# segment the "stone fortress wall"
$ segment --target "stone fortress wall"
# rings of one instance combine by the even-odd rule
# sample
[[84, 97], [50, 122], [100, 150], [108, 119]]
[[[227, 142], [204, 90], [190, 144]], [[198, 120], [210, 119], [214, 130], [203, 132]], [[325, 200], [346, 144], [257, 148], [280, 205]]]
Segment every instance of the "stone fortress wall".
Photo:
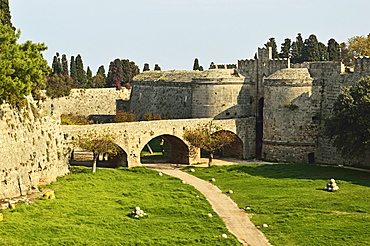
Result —
[[336, 62], [318, 62], [298, 64], [290, 64], [289, 59], [271, 59], [271, 50], [259, 49], [257, 59], [239, 60], [237, 64], [214, 65], [214, 69], [203, 71], [170, 71], [166, 72], [156, 71], [141, 73], [134, 78], [134, 89], [117, 91], [113, 88], [72, 90], [70, 97], [45, 100], [42, 110], [32, 101], [29, 111], [24, 114], [15, 113], [7, 104], [2, 105], [0, 110], [1, 150], [0, 155], [3, 161], [0, 165], [0, 198], [20, 196], [37, 191], [37, 185], [51, 183], [56, 177], [69, 172], [66, 157], [66, 148], [58, 116], [70, 113], [88, 116], [95, 115], [115, 115], [118, 110], [134, 111], [139, 116], [148, 112], [180, 119], [203, 118], [226, 119], [245, 118], [247, 123], [243, 128], [255, 134], [250, 137], [250, 146], [255, 146], [255, 153], [249, 150], [248, 157], [259, 156], [269, 160], [293, 162], [311, 162], [345, 164], [369, 165], [369, 161], [364, 157], [357, 157], [350, 160], [343, 159], [323, 133], [325, 120], [331, 115], [333, 105], [342, 88], [353, 85], [361, 78], [370, 75], [370, 57], [364, 57], [355, 59], [354, 73], [346, 73], [343, 64]]
[[37, 186], [48, 184], [68, 172], [68, 162], [66, 156], [67, 149], [64, 143], [64, 137], [60, 128], [59, 121], [51, 117], [44, 111], [38, 108], [35, 102], [30, 99], [30, 107], [19, 113], [7, 104], [0, 105], [0, 129], [1, 133], [0, 146], [0, 199], [16, 197], [28, 195], [38, 192]]
[[[205, 118], [226, 119], [251, 117], [255, 118], [256, 138], [250, 141], [256, 141], [256, 155], [266, 159], [279, 161], [300, 162], [345, 163], [358, 164], [365, 163], [361, 160], [344, 160], [323, 133], [325, 119], [330, 116], [334, 102], [343, 87], [354, 85], [360, 78], [370, 74], [370, 61], [369, 57], [357, 58], [355, 62], [354, 73], [345, 73], [345, 67], [339, 62], [316, 62], [297, 64], [290, 64], [289, 59], [272, 59], [271, 49], [259, 48], [256, 59], [239, 60], [237, 64], [213, 64], [213, 68], [205, 71], [150, 71], [139, 74], [134, 79], [132, 92], [126, 91], [121, 94], [110, 89], [88, 90], [81, 92], [74, 92], [76, 96], [71, 96], [76, 101], [70, 105], [66, 99], [62, 99], [66, 111], [76, 108], [80, 100], [92, 109], [89, 114], [113, 114], [120, 100], [114, 98], [124, 99], [126, 103], [126, 110], [135, 112], [139, 116], [149, 112], [172, 117], [176, 119]], [[105, 103], [109, 106], [109, 110], [102, 107]], [[54, 99], [54, 107], [59, 107], [57, 103]], [[89, 112], [86, 108], [83, 112]]]
[[49, 114], [59, 116], [62, 114], [67, 114], [72, 113], [78, 115], [86, 116], [101, 115], [115, 115], [117, 108], [117, 104], [121, 106], [122, 109], [128, 108], [128, 101], [130, 98], [131, 89], [127, 89], [123, 87], [121, 90], [117, 90], [114, 88], [107, 88], [85, 89], [72, 89], [70, 95], [65, 97], [52, 99], [49, 98], [43, 102], [44, 109], [46, 109]]

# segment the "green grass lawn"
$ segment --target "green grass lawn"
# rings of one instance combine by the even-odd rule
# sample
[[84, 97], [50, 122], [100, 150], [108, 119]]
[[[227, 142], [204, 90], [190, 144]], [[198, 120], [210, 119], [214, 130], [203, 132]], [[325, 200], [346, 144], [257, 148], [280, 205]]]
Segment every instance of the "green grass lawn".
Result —
[[[29, 205], [22, 204], [11, 210], [3, 210], [4, 220], [0, 222], [0, 245], [115, 245], [241, 245], [234, 237], [224, 239], [220, 236], [224, 233], [229, 234], [223, 222], [217, 215], [209, 218], [208, 213], [215, 214], [208, 203], [202, 195], [187, 184], [182, 184], [179, 179], [165, 175], [161, 177], [154, 171], [143, 168], [121, 169], [98, 169], [94, 175], [89, 168], [72, 168], [72, 173], [67, 175], [48, 187], [55, 190], [56, 200], [37, 200], [35, 204]], [[139, 207], [148, 214], [148, 218], [136, 219], [128, 216], [135, 207]]]
[[[234, 194], [228, 194], [240, 207], [246, 209], [246, 212], [252, 215], [251, 220], [257, 225], [268, 224], [270, 227], [260, 228], [274, 246], [304, 245], [331, 245], [370, 245], [370, 173], [357, 171], [334, 167], [324, 167], [306, 164], [280, 164], [278, 165], [246, 165], [214, 166], [210, 168], [196, 168], [193, 174], [203, 179], [208, 180], [212, 178], [216, 179], [215, 185], [224, 191], [233, 190]], [[340, 189], [335, 192], [324, 191], [323, 188], [331, 178], [335, 178]]]

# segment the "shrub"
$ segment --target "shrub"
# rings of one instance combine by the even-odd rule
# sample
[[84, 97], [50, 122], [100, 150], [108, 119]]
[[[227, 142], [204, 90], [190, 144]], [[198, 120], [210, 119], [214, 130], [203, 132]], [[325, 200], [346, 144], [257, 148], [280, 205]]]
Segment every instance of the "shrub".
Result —
[[118, 111], [116, 114], [114, 121], [115, 122], [117, 123], [122, 122], [132, 122], [136, 121], [136, 117], [135, 113], [131, 111], [129, 112], [122, 111]]

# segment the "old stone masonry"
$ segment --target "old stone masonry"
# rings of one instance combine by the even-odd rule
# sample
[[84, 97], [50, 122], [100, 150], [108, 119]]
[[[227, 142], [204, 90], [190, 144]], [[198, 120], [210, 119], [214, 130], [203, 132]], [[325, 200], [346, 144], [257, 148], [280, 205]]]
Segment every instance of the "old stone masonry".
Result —
[[[272, 59], [271, 49], [259, 48], [256, 59], [238, 60], [236, 64], [225, 64], [213, 65], [207, 71], [149, 71], [138, 74], [134, 79], [132, 89], [123, 89], [118, 92], [115, 88], [97, 89], [74, 89], [69, 97], [48, 100], [36, 103], [30, 99], [30, 107], [21, 114], [15, 112], [9, 105], [3, 104], [0, 110], [0, 129], [2, 133], [0, 144], [0, 199], [25, 195], [36, 191], [38, 185], [48, 183], [68, 172], [68, 158], [71, 148], [66, 141], [71, 135], [93, 128], [108, 128], [121, 135], [117, 144], [122, 152], [115, 158], [111, 159], [113, 166], [133, 166], [140, 165], [140, 150], [152, 139], [159, 136], [165, 139], [169, 144], [169, 152], [172, 162], [190, 164], [197, 159], [189, 157], [189, 145], [182, 138], [183, 127], [192, 127], [200, 123], [214, 120], [238, 137], [230, 149], [224, 149], [224, 155], [244, 158], [257, 157], [282, 162], [354, 164], [359, 165], [370, 165], [368, 153], [350, 160], [344, 159], [323, 134], [325, 118], [330, 117], [334, 102], [342, 88], [353, 85], [361, 78], [370, 75], [370, 57], [357, 58], [352, 72], [348, 72], [341, 62], [314, 62], [299, 64], [291, 64], [289, 59]], [[156, 114], [174, 119], [162, 121], [102, 124], [90, 126], [60, 126], [59, 115], [73, 113], [100, 120], [112, 119], [117, 111], [132, 111], [139, 117], [147, 113]]]

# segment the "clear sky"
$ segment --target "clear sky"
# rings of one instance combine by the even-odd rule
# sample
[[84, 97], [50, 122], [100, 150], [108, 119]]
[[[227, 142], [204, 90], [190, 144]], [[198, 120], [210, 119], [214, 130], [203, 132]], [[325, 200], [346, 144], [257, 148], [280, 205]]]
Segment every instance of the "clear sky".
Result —
[[44, 43], [50, 48], [43, 55], [50, 63], [55, 53], [66, 54], [68, 58], [81, 54], [85, 67], [90, 66], [94, 74], [100, 65], [104, 65], [107, 72], [110, 62], [116, 58], [133, 60], [142, 70], [144, 63], [149, 63], [152, 70], [157, 62], [163, 70], [191, 70], [196, 56], [206, 70], [210, 63], [236, 63], [238, 59], [253, 58], [258, 46], [262, 47], [270, 37], [275, 37], [279, 51], [281, 44], [287, 37], [294, 41], [299, 32], [305, 40], [311, 34], [315, 34], [320, 42], [326, 43], [330, 38], [334, 38], [338, 43], [347, 41], [349, 37], [370, 34], [370, 0], [181, 0], [41, 0], [9, 0], [13, 25], [22, 31], [21, 42], [28, 40], [39, 43]]

